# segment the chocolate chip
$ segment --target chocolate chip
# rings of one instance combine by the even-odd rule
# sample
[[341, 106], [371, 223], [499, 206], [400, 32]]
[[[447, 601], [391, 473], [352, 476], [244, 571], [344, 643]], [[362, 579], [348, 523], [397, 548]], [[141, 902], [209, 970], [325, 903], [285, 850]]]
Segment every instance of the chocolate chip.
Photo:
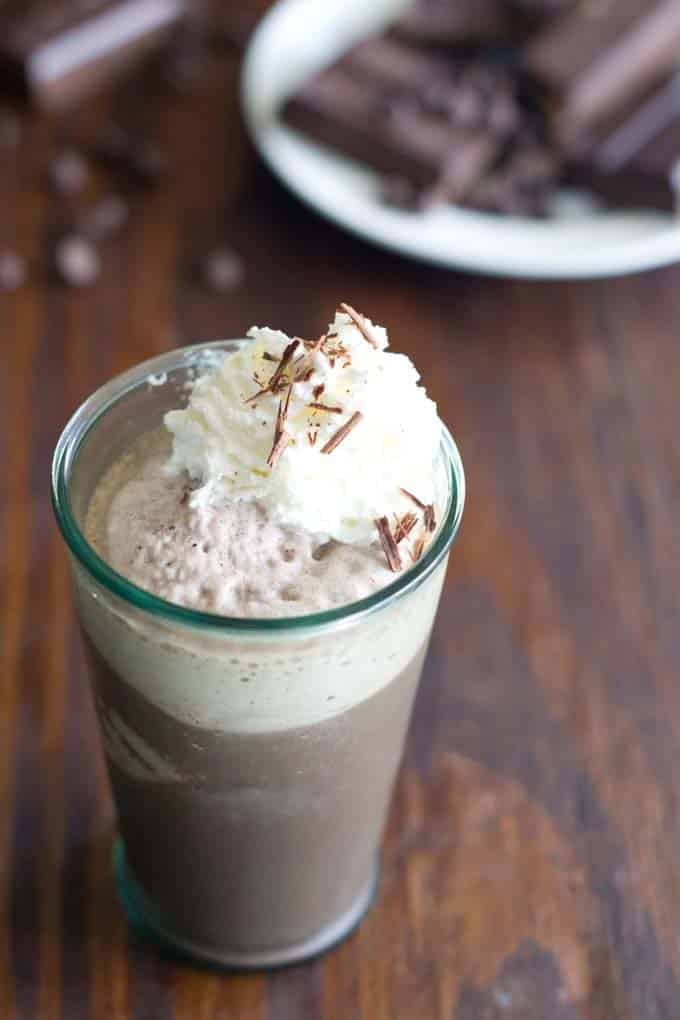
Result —
[[12, 292], [22, 286], [26, 279], [27, 274], [25, 261], [21, 256], [14, 252], [9, 250], [0, 251], [0, 291], [7, 292]]
[[82, 236], [71, 234], [60, 239], [55, 246], [54, 256], [55, 268], [63, 282], [73, 287], [86, 287], [92, 285], [98, 277], [100, 270], [100, 261], [98, 253], [92, 244]]
[[235, 252], [227, 248], [221, 248], [210, 253], [203, 261], [202, 270], [203, 276], [207, 284], [217, 292], [224, 293], [234, 290], [242, 283], [244, 275], [244, 268], [242, 258]]
[[120, 230], [126, 224], [130, 211], [129, 205], [121, 195], [111, 194], [101, 199], [90, 208], [83, 218], [82, 223], [82, 230], [91, 241], [101, 241], [108, 238]]
[[167, 168], [165, 156], [155, 144], [147, 139], [128, 132], [118, 125], [110, 125], [104, 131], [95, 147], [95, 155], [107, 168], [121, 175], [122, 183], [132, 186], [148, 186], [156, 184]]
[[129, 151], [126, 162], [120, 167], [127, 179], [127, 183], [133, 187], [146, 187], [156, 185], [167, 170], [167, 162], [165, 156], [155, 144], [144, 140], [136, 140]]
[[66, 195], [74, 195], [81, 191], [87, 182], [89, 174], [89, 166], [84, 156], [74, 149], [64, 149], [53, 158], [49, 169], [50, 179], [54, 188], [58, 193]]

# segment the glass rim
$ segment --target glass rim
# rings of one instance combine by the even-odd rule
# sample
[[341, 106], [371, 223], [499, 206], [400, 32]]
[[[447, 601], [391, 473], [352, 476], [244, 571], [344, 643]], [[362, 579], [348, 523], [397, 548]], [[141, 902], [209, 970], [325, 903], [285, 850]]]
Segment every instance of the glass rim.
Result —
[[275, 632], [322, 628], [327, 625], [354, 622], [405, 596], [426, 580], [448, 552], [459, 529], [465, 502], [465, 477], [462, 461], [456, 444], [446, 426], [442, 423], [442, 448], [447, 461], [449, 477], [449, 498], [445, 515], [432, 543], [417, 563], [397, 576], [393, 582], [360, 600], [319, 612], [276, 618], [226, 616], [188, 608], [166, 600], [138, 586], [113, 569], [90, 545], [77, 521], [69, 499], [70, 472], [85, 440], [109, 410], [134, 389], [184, 364], [189, 368], [199, 367], [206, 354], [214, 351], [226, 353], [249, 341], [244, 337], [228, 340], [210, 341], [173, 350], [139, 363], [111, 379], [96, 390], [78, 407], [65, 426], [56, 445], [51, 467], [51, 494], [54, 513], [63, 538], [76, 561], [99, 583], [111, 593], [136, 608], [163, 620], [222, 632]]

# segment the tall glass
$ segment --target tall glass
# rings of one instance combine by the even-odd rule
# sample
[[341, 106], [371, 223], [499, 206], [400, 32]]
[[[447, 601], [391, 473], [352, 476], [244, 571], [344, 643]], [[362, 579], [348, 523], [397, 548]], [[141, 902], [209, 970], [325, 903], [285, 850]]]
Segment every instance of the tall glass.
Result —
[[441, 462], [445, 510], [439, 533], [418, 564], [383, 590], [352, 605], [312, 615], [281, 619], [235, 619], [194, 611], [164, 601], [130, 583], [100, 559], [84, 538], [83, 521], [92, 493], [103, 473], [140, 435], [159, 426], [166, 411], [186, 403], [191, 378], [245, 341], [226, 341], [174, 351], [139, 366], [106, 384], [84, 403], [65, 428], [55, 451], [52, 483], [56, 517], [70, 551], [75, 592], [121, 833], [115, 859], [119, 892], [130, 921], [173, 950], [227, 967], [263, 967], [294, 962], [324, 950], [350, 932], [370, 904], [376, 885], [378, 847], [452, 543], [464, 508], [464, 475], [458, 452], [448, 432], [442, 427]]

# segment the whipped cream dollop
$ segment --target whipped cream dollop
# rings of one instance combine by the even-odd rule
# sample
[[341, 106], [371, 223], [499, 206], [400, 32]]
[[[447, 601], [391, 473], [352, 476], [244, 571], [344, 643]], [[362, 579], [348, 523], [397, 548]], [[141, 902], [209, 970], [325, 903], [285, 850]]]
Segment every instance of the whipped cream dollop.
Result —
[[165, 424], [174, 439], [167, 470], [171, 475], [186, 472], [196, 486], [190, 496], [193, 505], [208, 504], [216, 499], [256, 501], [280, 524], [344, 543], [367, 545], [376, 540], [376, 519], [414, 510], [413, 502], [401, 491], [405, 489], [425, 505], [435, 502], [435, 463], [442, 434], [436, 406], [418, 383], [420, 376], [408, 356], [389, 352], [386, 330], [343, 305], [323, 338], [309, 342], [269, 328], [253, 327], [248, 333], [251, 342], [226, 357], [218, 369], [195, 380], [187, 408], [166, 413]]

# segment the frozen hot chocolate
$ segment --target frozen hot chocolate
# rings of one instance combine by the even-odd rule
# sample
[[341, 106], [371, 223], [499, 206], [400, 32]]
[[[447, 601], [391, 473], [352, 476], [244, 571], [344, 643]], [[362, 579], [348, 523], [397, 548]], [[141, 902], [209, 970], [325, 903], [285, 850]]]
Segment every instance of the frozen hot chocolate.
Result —
[[89, 487], [76, 478], [81, 526], [92, 553], [92, 567], [76, 562], [75, 585], [126, 856], [122, 898], [157, 936], [192, 954], [230, 965], [259, 966], [296, 960], [331, 945], [358, 921], [373, 894], [376, 853], [446, 564], [446, 554], [462, 510], [462, 475], [453, 449], [409, 359], [387, 351], [386, 332], [345, 305], [322, 337], [307, 341], [267, 329], [252, 329], [248, 340], [198, 373], [141, 376], [135, 397], [125, 388], [104, 417], [130, 399], [142, 410], [147, 400], [186, 405], [157, 417], [140, 413], [139, 431], [97, 445], [97, 427], [83, 441], [81, 475], [93, 474]]

